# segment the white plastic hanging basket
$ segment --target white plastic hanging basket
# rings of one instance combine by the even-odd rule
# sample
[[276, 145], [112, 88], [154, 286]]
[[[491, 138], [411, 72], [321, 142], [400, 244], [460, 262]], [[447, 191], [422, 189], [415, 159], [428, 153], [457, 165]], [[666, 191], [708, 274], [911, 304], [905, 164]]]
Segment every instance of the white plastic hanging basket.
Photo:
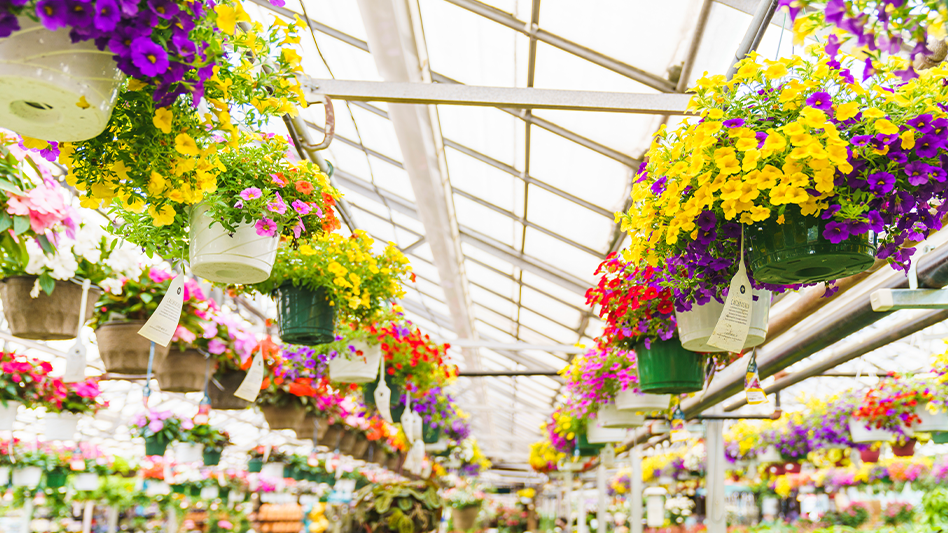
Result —
[[948, 431], [948, 412], [943, 410], [933, 415], [927, 408], [928, 403], [916, 406], [916, 414], [922, 421], [912, 426], [912, 430], [919, 432], [941, 432]]
[[666, 421], [653, 421], [648, 424], [649, 433], [653, 435], [657, 435], [667, 433], [669, 433], [671, 428], [669, 423]]
[[351, 345], [358, 351], [362, 352], [364, 356], [359, 356], [350, 352], [349, 354], [342, 353], [334, 359], [329, 362], [329, 374], [332, 381], [343, 383], [368, 383], [377, 379], [380, 365], [381, 351], [381, 344], [371, 346], [362, 341], [354, 341]]
[[586, 433], [587, 442], [591, 444], [603, 444], [619, 442], [623, 441], [627, 435], [627, 431], [623, 429], [609, 428], [604, 427], [597, 418], [597, 420], [592, 420], [587, 422]]
[[[725, 350], [711, 346], [707, 344], [724, 309], [724, 305], [713, 299], [709, 302], [700, 306], [694, 305], [691, 311], [683, 312], [675, 311], [679, 335], [682, 345], [686, 350], [698, 352], [720, 352]], [[755, 299], [752, 306], [750, 325], [744, 348], [750, 348], [762, 344], [766, 339], [767, 329], [772, 296], [770, 290], [752, 290]]]
[[0, 431], [12, 431], [17, 416], [18, 408], [22, 405], [20, 402], [8, 401], [6, 407], [0, 402]]
[[4, 487], [9, 484], [10, 481], [11, 467], [7, 466], [2, 466], [4, 467], [0, 467], [0, 488]]
[[12, 483], [14, 487], [19, 487], [36, 488], [40, 483], [42, 476], [42, 471], [41, 467], [31, 466], [13, 470], [12, 479]]
[[615, 401], [615, 405], [617, 409], [636, 413], [647, 414], [657, 411], [666, 411], [669, 407], [671, 395], [659, 395], [638, 393], [630, 389], [619, 392], [616, 396]]
[[45, 416], [45, 426], [44, 437], [46, 441], [59, 440], [74, 440], [76, 435], [78, 423], [83, 415], [66, 412], [60, 413], [47, 413]]
[[209, 486], [207, 487], [203, 487], [200, 492], [200, 499], [205, 500], [211, 500], [215, 499], [219, 497], [219, 487], [213, 486]]
[[259, 477], [271, 479], [283, 479], [284, 475], [284, 464], [277, 462], [272, 462], [263, 464]]
[[203, 453], [204, 445], [196, 443], [177, 443], [174, 447], [175, 460], [179, 463], [190, 463], [203, 462]]
[[145, 480], [145, 492], [147, 496], [152, 497], [170, 494], [172, 490], [169, 484], [163, 481], [151, 480]]
[[98, 489], [99, 485], [99, 475], [96, 473], [84, 472], [76, 475], [73, 480], [73, 487], [78, 491], [93, 491]]
[[646, 416], [637, 414], [632, 411], [618, 410], [613, 402], [601, 406], [598, 412], [597, 417], [603, 427], [611, 429], [616, 428], [632, 428], [644, 425]]
[[219, 223], [206, 214], [207, 206], [201, 203], [193, 208], [191, 216], [189, 257], [192, 270], [195, 274], [209, 281], [230, 284], [250, 284], [262, 282], [268, 279], [275, 261], [279, 244], [279, 234], [270, 237], [258, 235], [255, 226], [249, 223], [239, 224], [233, 234], [228, 233]]
[[765, 464], [770, 463], [780, 463], [784, 462], [781, 456], [775, 447], [771, 445], [766, 448], [763, 453], [757, 456], [757, 460], [761, 463]]
[[53, 141], [80, 141], [95, 137], [105, 129], [118, 96], [118, 90], [123, 78], [110, 50], [99, 51], [92, 40], [72, 43], [68, 27], [51, 32], [25, 15], [17, 19], [21, 29], [5, 39], [0, 39], [0, 124], [22, 135]]
[[878, 429], [867, 425], [864, 421], [850, 418], [848, 423], [852, 441], [855, 443], [870, 443], [882, 441], [887, 442], [894, 440], [896, 434], [884, 429]]
[[443, 439], [439, 439], [436, 443], [431, 443], [425, 444], [425, 450], [430, 453], [438, 453], [443, 452], [447, 450], [448, 446], [447, 440]]

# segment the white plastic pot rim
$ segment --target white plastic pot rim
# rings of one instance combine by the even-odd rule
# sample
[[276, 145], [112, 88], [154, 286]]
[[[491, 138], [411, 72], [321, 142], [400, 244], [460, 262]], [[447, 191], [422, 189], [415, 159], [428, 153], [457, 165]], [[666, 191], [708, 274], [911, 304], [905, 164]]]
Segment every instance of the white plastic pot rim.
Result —
[[591, 444], [604, 444], [617, 442], [621, 442], [626, 437], [626, 431], [622, 429], [607, 428], [602, 426], [601, 422], [595, 420], [587, 421], [587, 428], [586, 435], [587, 441]]
[[[691, 311], [681, 312], [675, 312], [679, 335], [682, 345], [686, 350], [701, 352], [720, 352], [724, 350], [707, 344], [724, 309], [724, 305], [713, 299], [704, 305], [694, 305]], [[744, 348], [750, 348], [762, 344], [766, 339], [772, 296], [770, 291], [753, 289], [753, 296], [757, 299], [753, 301], [748, 335], [744, 344]]]
[[6, 407], [0, 402], [0, 431], [8, 431], [12, 430], [17, 417], [18, 409], [22, 404], [20, 402], [8, 401]]
[[643, 426], [645, 422], [645, 416], [636, 414], [631, 411], [626, 411], [618, 410], [614, 404], [606, 404], [601, 406], [597, 414], [597, 419], [602, 426], [609, 429], [618, 428], [630, 428]]
[[177, 462], [186, 463], [191, 463], [203, 461], [203, 451], [204, 445], [196, 443], [176, 443], [174, 449], [175, 457]]
[[366, 342], [358, 341], [351, 344], [358, 351], [362, 351], [364, 358], [356, 355], [348, 356], [339, 356], [329, 362], [330, 380], [343, 383], [368, 383], [377, 379], [379, 370], [381, 354], [381, 345], [375, 345], [369, 346]]
[[850, 418], [848, 423], [852, 441], [855, 443], [869, 443], [882, 441], [889, 442], [895, 440], [895, 433], [887, 430], [868, 427], [865, 421]]
[[99, 483], [99, 475], [96, 473], [85, 472], [76, 475], [73, 482], [73, 485], [76, 490], [88, 491], [97, 490]]
[[42, 477], [42, 470], [40, 467], [30, 466], [13, 470], [12, 479], [13, 486], [30, 487], [34, 487], [38, 485]]
[[200, 498], [205, 500], [216, 499], [219, 495], [219, 487], [209, 486], [211, 487], [203, 487], [200, 492]]
[[917, 424], [913, 425], [912, 430], [920, 432], [948, 431], [948, 413], [943, 410], [937, 413], [932, 413], [927, 409], [928, 403], [916, 406], [916, 414], [922, 420]]
[[46, 440], [74, 440], [79, 421], [83, 415], [66, 412], [61, 413], [47, 413], [45, 418], [46, 422], [44, 434]]
[[204, 203], [194, 206], [191, 215], [189, 258], [193, 273], [212, 282], [249, 284], [262, 282], [269, 278], [279, 248], [279, 235], [267, 236], [258, 235], [254, 226], [248, 223], [238, 224], [233, 234], [226, 231], [221, 224], [206, 215], [207, 207]]
[[646, 414], [656, 411], [663, 411], [668, 409], [671, 397], [670, 395], [661, 395], [638, 393], [630, 389], [619, 392], [616, 396], [615, 401], [616, 408], [623, 411], [631, 411], [637, 413]]

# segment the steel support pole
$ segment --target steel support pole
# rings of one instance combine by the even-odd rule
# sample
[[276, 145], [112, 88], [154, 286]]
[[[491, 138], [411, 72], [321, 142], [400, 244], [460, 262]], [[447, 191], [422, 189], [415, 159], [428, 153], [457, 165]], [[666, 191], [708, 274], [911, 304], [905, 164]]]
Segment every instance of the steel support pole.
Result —
[[565, 487], [566, 495], [565, 493], [566, 507], [566, 532], [570, 533], [574, 530], [572, 529], [573, 521], [573, 475], [572, 470], [567, 470], [565, 473]]
[[643, 533], [642, 515], [643, 505], [643, 483], [642, 478], [641, 455], [640, 450], [638, 446], [633, 446], [629, 451], [630, 472], [629, 503], [629, 533]]
[[713, 420], [707, 422], [706, 446], [707, 446], [708, 461], [706, 475], [706, 515], [705, 524], [707, 528], [707, 533], [726, 533], [725, 490], [724, 484], [725, 470], [725, 464], [723, 420]]
[[83, 509], [82, 528], [82, 533], [90, 533], [92, 524], [95, 502], [91, 500], [85, 502]]
[[606, 510], [607, 505], [606, 494], [606, 468], [600, 459], [600, 463], [597, 468], [597, 533], [606, 533]]
[[580, 486], [578, 492], [578, 502], [577, 523], [577, 527], [576, 531], [579, 533], [589, 533], [587, 522], [587, 512], [584, 482], [582, 481], [582, 477], [580, 474]]

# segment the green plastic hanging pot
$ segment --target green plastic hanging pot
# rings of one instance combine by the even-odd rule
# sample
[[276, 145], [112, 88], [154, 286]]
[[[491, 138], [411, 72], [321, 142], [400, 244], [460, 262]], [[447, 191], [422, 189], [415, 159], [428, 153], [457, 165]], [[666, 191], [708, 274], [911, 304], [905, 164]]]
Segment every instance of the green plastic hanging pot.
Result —
[[206, 466], [215, 466], [219, 465], [222, 456], [222, 452], [218, 451], [209, 451], [205, 450], [203, 453], [203, 464]]
[[219, 497], [223, 502], [227, 502], [228, 500], [231, 489], [227, 487], [221, 487], [219, 490]]
[[60, 488], [66, 486], [67, 476], [66, 472], [59, 470], [54, 470], [46, 473], [46, 486], [49, 488]]
[[195, 486], [190, 486], [188, 492], [190, 496], [195, 498], [200, 497], [201, 491], [201, 487]]
[[576, 448], [580, 456], [594, 456], [599, 455], [600, 451], [605, 447], [605, 444], [595, 444], [589, 443], [585, 434], [577, 436]]
[[[389, 383], [388, 385], [391, 391], [391, 404], [390, 406], [392, 418], [395, 423], [399, 422], [401, 417], [405, 410], [405, 406], [399, 402], [402, 394], [401, 387], [397, 384], [393, 384]], [[364, 402], [366, 406], [375, 406], [374, 394], [378, 385], [378, 380], [361, 385], [363, 388]]]
[[703, 389], [704, 381], [704, 365], [705, 359], [703, 355], [684, 349], [676, 337], [666, 341], [660, 340], [653, 340], [649, 348], [645, 348], [644, 343], [638, 344], [635, 351], [638, 359], [639, 387], [643, 393], [659, 394], [679, 394], [699, 391]]
[[188, 492], [188, 486], [186, 485], [172, 485], [172, 490], [174, 493], [181, 494], [187, 494]]
[[277, 290], [275, 296], [278, 309], [280, 332], [281, 338], [285, 343], [310, 346], [316, 346], [334, 341], [334, 308], [330, 303], [324, 287], [314, 291], [285, 283]]
[[441, 427], [429, 424], [424, 426], [423, 435], [422, 434], [424, 444], [432, 444], [437, 443], [440, 438], [442, 431]]
[[785, 211], [783, 224], [779, 224], [775, 216], [745, 228], [746, 252], [745, 258], [756, 282], [780, 285], [822, 282], [839, 279], [864, 272], [874, 263], [878, 238], [873, 232], [852, 236], [835, 244], [824, 238], [823, 233], [827, 224], [833, 222], [817, 216], [804, 216], [797, 205], [788, 205]]
[[934, 432], [931, 434], [932, 438], [932, 442], [939, 444], [944, 444], [948, 443], [948, 432]]
[[252, 473], [260, 473], [262, 469], [264, 463], [262, 459], [250, 459], [248, 462], [247, 472]]
[[298, 467], [292, 467], [288, 476], [294, 480], [299, 481], [306, 479], [306, 472]]
[[165, 453], [169, 442], [161, 438], [155, 436], [145, 437], [145, 452], [146, 456], [163, 456]]

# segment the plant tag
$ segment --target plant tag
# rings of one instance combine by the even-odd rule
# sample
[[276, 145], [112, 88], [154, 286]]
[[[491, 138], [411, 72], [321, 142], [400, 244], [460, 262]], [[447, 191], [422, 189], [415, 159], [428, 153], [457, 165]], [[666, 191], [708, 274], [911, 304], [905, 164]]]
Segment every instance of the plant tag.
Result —
[[254, 356], [246, 376], [234, 394], [235, 397], [251, 402], [255, 401], [259, 393], [264, 377], [263, 352], [261, 348]]
[[742, 351], [748, 334], [753, 302], [753, 292], [747, 274], [745, 264], [742, 256], [739, 263], [738, 271], [732, 279], [722, 313], [708, 341], [708, 345], [731, 352], [738, 353]]
[[162, 299], [155, 311], [138, 333], [142, 336], [162, 346], [167, 346], [172, 338], [179, 322], [183, 304], [183, 288], [184, 278], [183, 274], [178, 274], [172, 281], [166, 294]]
[[400, 420], [402, 428], [406, 435], [408, 441], [413, 442], [416, 436], [414, 433], [414, 417], [410, 407], [407, 407], [402, 416]]
[[378, 385], [373, 394], [376, 406], [381, 416], [388, 424], [395, 424], [391, 414], [391, 391], [385, 381], [384, 357], [382, 356], [380, 364], [380, 373]]
[[767, 395], [760, 385], [759, 373], [756, 361], [756, 349], [751, 354], [745, 377], [745, 391], [747, 403], [753, 405], [768, 403]]
[[672, 443], [688, 440], [691, 436], [685, 425], [685, 417], [679, 406], [676, 407], [672, 417], [671, 424], [670, 439]]
[[600, 459], [603, 465], [607, 468], [612, 468], [615, 464], [615, 450], [612, 444], [607, 444], [600, 453]]
[[92, 282], [88, 279], [84, 279], [82, 287], [82, 296], [80, 306], [79, 322], [76, 341], [67, 353], [65, 369], [63, 379], [63, 383], [74, 383], [84, 380], [87, 362], [86, 354], [86, 350], [83, 337], [83, 328], [85, 321], [88, 293]]
[[417, 439], [421, 439], [424, 432], [424, 425], [422, 417], [418, 413], [414, 413], [413, 430], [413, 436]]

